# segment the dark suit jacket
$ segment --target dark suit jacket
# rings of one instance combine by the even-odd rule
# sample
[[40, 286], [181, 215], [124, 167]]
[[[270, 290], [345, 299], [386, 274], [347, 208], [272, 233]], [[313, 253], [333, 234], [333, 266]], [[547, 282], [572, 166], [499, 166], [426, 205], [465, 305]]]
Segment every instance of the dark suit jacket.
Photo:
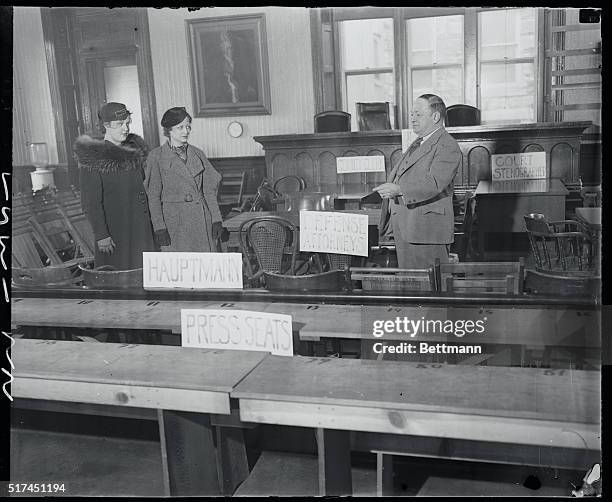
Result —
[[453, 195], [453, 180], [462, 162], [462, 154], [456, 140], [442, 127], [436, 131], [411, 154], [406, 153], [393, 170], [389, 173], [388, 181], [400, 184], [403, 196], [388, 202], [389, 212], [384, 200], [381, 215], [381, 229], [387, 225], [389, 216], [395, 219], [401, 235], [394, 235], [396, 241], [427, 244], [448, 244], [453, 242], [454, 234], [454, 219], [452, 199]]

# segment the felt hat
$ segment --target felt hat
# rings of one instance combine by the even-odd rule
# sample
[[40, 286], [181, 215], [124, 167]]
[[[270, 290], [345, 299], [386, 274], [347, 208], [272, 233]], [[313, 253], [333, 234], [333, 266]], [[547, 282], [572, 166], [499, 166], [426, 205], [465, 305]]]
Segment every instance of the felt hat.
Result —
[[182, 122], [189, 115], [184, 107], [174, 107], [167, 110], [162, 117], [161, 122], [162, 127], [166, 128], [170, 128]]
[[104, 122], [109, 122], [119, 120], [124, 120], [130, 116], [131, 112], [127, 110], [126, 106], [123, 103], [113, 102], [106, 103], [99, 111], [98, 114], [99, 119]]

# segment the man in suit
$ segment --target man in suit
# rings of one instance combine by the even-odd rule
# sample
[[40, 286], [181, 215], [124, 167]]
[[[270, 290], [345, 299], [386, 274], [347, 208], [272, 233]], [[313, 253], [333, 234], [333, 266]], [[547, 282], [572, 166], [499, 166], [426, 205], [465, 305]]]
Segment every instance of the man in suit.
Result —
[[398, 163], [390, 172], [386, 182], [375, 188], [383, 199], [379, 230], [383, 236], [391, 224], [400, 268], [415, 269], [429, 268], [437, 257], [443, 264], [448, 262], [450, 244], [454, 240], [453, 180], [462, 162], [462, 155], [457, 142], [444, 128], [446, 108], [442, 98], [432, 94], [424, 94], [415, 100], [411, 116], [413, 130], [418, 136]]

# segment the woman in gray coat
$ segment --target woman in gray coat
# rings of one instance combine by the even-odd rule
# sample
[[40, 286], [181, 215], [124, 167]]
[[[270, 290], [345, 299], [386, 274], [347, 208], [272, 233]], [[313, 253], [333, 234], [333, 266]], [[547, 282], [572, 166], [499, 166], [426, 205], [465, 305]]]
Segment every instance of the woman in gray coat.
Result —
[[192, 118], [183, 107], [175, 107], [166, 111], [162, 117], [161, 124], [168, 141], [161, 146], [151, 151], [147, 159], [144, 184], [146, 189], [155, 239], [163, 251], [194, 252], [215, 252], [219, 250], [218, 243], [221, 233], [221, 215], [217, 200], [217, 194], [221, 175], [217, 172], [201, 150], [187, 143], [191, 128]]

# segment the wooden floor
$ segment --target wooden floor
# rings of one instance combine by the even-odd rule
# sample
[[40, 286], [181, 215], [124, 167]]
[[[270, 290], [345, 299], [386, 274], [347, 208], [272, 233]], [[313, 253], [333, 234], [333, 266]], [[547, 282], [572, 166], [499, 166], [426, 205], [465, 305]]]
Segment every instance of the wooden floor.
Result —
[[[153, 441], [70, 434], [63, 432], [56, 432], [13, 429], [11, 433], [11, 479], [23, 482], [63, 482], [66, 488], [65, 496], [116, 496], [163, 497], [161, 474], [162, 467], [158, 443]], [[545, 467], [512, 466], [427, 459], [402, 458], [395, 461], [394, 496], [554, 496], [569, 496], [571, 489], [570, 482], [578, 482], [584, 473], [566, 470], [556, 470]], [[249, 477], [236, 491], [234, 496], [317, 496], [317, 456], [301, 453], [263, 451]], [[362, 461], [352, 467], [353, 496], [376, 496], [376, 474], [374, 466]], [[537, 489], [526, 488], [523, 484], [529, 475], [536, 477], [542, 486]]]
[[148, 496], [155, 497], [164, 495], [162, 479], [162, 462], [158, 442], [152, 441], [99, 437], [55, 432], [13, 429], [11, 433], [11, 480], [21, 482], [54, 483], [65, 483], [66, 492], [57, 495], [72, 496]]

